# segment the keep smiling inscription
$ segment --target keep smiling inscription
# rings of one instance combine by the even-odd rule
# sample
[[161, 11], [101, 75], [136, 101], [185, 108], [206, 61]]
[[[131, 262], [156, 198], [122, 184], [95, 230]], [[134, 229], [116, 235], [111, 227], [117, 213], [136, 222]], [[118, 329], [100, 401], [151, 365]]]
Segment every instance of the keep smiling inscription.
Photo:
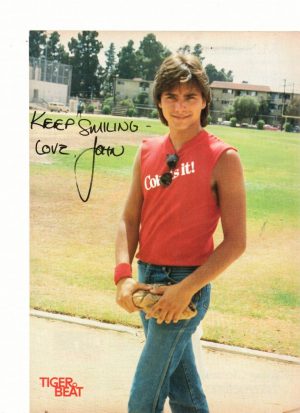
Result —
[[[49, 117], [45, 117], [46, 112], [39, 114], [35, 111], [34, 112], [30, 124], [31, 129], [36, 128], [53, 129], [63, 133], [65, 131], [75, 126], [79, 126], [79, 135], [86, 137], [98, 133], [129, 132], [138, 132], [138, 126], [132, 121], [123, 121], [117, 122], [101, 121], [93, 124], [89, 119], [83, 118], [79, 119], [77, 124], [73, 118], [61, 119], [54, 120]], [[87, 202], [90, 197], [94, 178], [95, 162], [96, 156], [110, 156], [119, 157], [123, 155], [125, 151], [124, 146], [105, 146], [98, 142], [98, 137], [95, 135], [93, 146], [85, 149], [80, 154], [75, 155], [74, 170], [75, 179], [77, 191], [80, 198], [83, 202]], [[77, 177], [79, 172], [80, 160], [84, 154], [90, 151], [92, 151], [92, 155], [89, 184], [86, 197], [82, 195], [82, 190], [79, 185]], [[49, 154], [59, 154], [65, 156], [71, 155], [67, 145], [57, 142], [50, 145], [42, 143], [41, 139], [38, 139], [35, 144], [35, 151], [37, 155], [41, 156]]]

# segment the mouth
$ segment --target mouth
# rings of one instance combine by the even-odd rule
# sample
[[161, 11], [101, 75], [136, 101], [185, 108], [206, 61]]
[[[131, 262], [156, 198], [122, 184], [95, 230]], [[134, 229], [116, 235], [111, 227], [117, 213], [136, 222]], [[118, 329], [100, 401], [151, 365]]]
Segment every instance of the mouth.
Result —
[[190, 115], [172, 115], [173, 118], [183, 120], [181, 119], [186, 119], [190, 117]]

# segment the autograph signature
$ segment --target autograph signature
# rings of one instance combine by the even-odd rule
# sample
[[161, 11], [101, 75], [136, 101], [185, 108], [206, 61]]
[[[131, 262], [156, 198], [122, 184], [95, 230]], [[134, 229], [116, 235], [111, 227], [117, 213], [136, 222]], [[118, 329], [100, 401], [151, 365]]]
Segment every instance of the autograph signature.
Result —
[[[106, 155], [107, 156], [113, 156], [118, 157], [123, 155], [125, 151], [124, 145], [119, 147], [119, 148], [108, 146], [107, 147], [101, 144], [98, 144], [98, 139], [95, 135], [93, 147], [86, 149], [79, 154], [76, 159], [74, 164], [74, 168], [75, 180], [78, 193], [80, 198], [83, 202], [87, 202], [90, 196], [92, 188], [94, 175], [95, 166], [95, 162], [96, 156]], [[91, 174], [89, 182], [89, 186], [88, 191], [86, 197], [83, 196], [77, 179], [77, 175], [78, 163], [82, 156], [89, 151], [92, 151]], [[38, 155], [46, 155], [50, 153], [55, 154], [55, 153], [63, 155], [70, 155], [70, 153], [64, 151], [67, 150], [67, 145], [65, 145], [58, 143], [52, 145], [42, 144], [40, 138], [35, 145], [35, 150]]]
[[[83, 202], [87, 202], [89, 198], [91, 193], [94, 175], [95, 164], [95, 160], [96, 156], [106, 155], [109, 156], [111, 155], [117, 157], [122, 156], [125, 150], [124, 146], [120, 146], [120, 152], [118, 153], [115, 152], [116, 147], [109, 147], [111, 146], [105, 147], [104, 145], [100, 144], [98, 145], [97, 135], [94, 140], [94, 144], [92, 148], [88, 148], [83, 151], [77, 158], [74, 164], [74, 171], [77, 190], [80, 198]], [[88, 191], [86, 197], [83, 197], [77, 180], [77, 166], [78, 162], [82, 155], [91, 150], [93, 151], [91, 170], [91, 173]]]

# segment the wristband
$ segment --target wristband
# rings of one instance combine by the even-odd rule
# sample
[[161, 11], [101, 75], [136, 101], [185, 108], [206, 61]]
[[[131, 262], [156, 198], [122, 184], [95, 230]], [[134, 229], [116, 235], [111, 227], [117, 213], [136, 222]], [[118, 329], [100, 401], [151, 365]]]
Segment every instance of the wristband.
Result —
[[120, 263], [115, 267], [114, 278], [114, 280], [116, 286], [120, 279], [125, 278], [131, 278], [132, 276], [132, 269], [130, 264], [128, 263]]

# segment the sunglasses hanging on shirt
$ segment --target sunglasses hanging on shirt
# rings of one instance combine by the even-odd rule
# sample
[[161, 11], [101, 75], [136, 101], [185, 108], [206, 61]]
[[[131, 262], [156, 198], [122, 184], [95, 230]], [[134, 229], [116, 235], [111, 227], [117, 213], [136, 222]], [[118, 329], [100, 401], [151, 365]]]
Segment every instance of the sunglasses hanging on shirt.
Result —
[[169, 169], [169, 171], [162, 174], [159, 180], [160, 184], [164, 187], [165, 187], [169, 186], [172, 182], [173, 178], [173, 174], [172, 172], [176, 167], [179, 158], [177, 154], [167, 154], [166, 158], [166, 162]]

